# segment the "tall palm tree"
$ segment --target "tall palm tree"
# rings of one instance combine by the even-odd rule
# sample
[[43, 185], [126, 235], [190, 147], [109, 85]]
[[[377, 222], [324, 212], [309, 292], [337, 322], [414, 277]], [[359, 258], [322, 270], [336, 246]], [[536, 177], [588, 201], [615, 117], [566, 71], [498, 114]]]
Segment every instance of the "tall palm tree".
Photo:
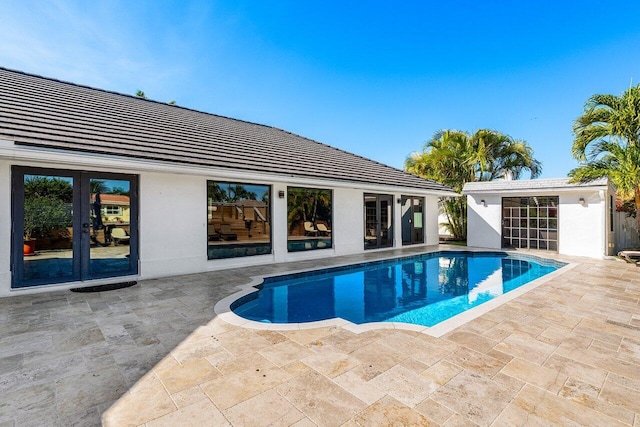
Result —
[[475, 181], [491, 181], [508, 175], [515, 179], [519, 179], [525, 171], [529, 171], [532, 179], [539, 176], [542, 170], [542, 164], [533, 157], [533, 150], [524, 140], [516, 140], [509, 136], [492, 130], [481, 129], [475, 132], [470, 138], [476, 155], [470, 159], [474, 165]]
[[627, 199], [635, 199], [637, 227], [640, 231], [640, 85], [628, 89], [620, 96], [605, 94], [594, 95], [586, 102], [584, 113], [576, 119], [573, 128], [575, 137], [572, 147], [572, 155], [580, 162], [580, 166], [568, 172], [573, 182], [587, 182], [607, 175], [616, 186], [621, 197]]
[[[405, 171], [449, 186], [457, 192], [461, 192], [464, 183], [473, 180], [474, 172], [473, 166], [467, 159], [474, 157], [473, 149], [468, 133], [452, 130], [445, 130], [436, 133], [420, 153], [414, 152], [405, 160]], [[464, 239], [466, 235], [466, 197], [454, 197], [441, 200], [447, 220], [446, 226], [455, 239]]]
[[[405, 163], [405, 171], [448, 185], [460, 193], [465, 183], [475, 181], [488, 181], [508, 176], [517, 180], [527, 170], [532, 178], [539, 176], [542, 169], [541, 163], [533, 157], [533, 149], [524, 141], [516, 140], [509, 136], [493, 130], [481, 129], [472, 134], [454, 130], [444, 130], [436, 133], [430, 141], [426, 143], [422, 153], [412, 153]], [[448, 226], [454, 237], [461, 239], [466, 238], [466, 197], [445, 199], [442, 203], [449, 222]]]
[[101, 180], [92, 179], [90, 182], [90, 191], [92, 195], [96, 194], [97, 193], [102, 193], [102, 194], [106, 193], [110, 190], [109, 189], [106, 185], [105, 181]]

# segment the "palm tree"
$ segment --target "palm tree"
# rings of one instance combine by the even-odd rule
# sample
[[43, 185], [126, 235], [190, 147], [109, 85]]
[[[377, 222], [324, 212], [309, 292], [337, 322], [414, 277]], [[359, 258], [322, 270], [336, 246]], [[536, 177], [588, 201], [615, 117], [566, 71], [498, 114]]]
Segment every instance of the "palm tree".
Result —
[[90, 182], [90, 193], [93, 194], [99, 193], [103, 194], [108, 192], [110, 190], [109, 189], [106, 185], [105, 181], [93, 179]]
[[640, 85], [628, 89], [619, 97], [607, 94], [594, 95], [586, 102], [584, 113], [576, 119], [573, 128], [575, 137], [572, 147], [572, 155], [580, 162], [580, 166], [568, 172], [572, 182], [587, 182], [607, 175], [616, 186], [622, 199], [634, 199], [636, 211], [637, 227], [640, 231]]
[[[541, 163], [533, 157], [533, 149], [524, 141], [516, 140], [509, 136], [493, 130], [481, 129], [472, 134], [454, 130], [445, 130], [437, 132], [420, 153], [412, 153], [405, 162], [405, 171], [448, 185], [460, 193], [465, 183], [475, 181], [489, 181], [508, 176], [517, 180], [525, 171], [529, 171], [532, 179], [539, 176], [542, 169]], [[455, 239], [466, 239], [466, 197], [444, 199], [443, 204], [444, 210], [448, 220], [448, 226]]]
[[[426, 145], [421, 153], [414, 152], [405, 160], [405, 170], [410, 173], [448, 185], [457, 192], [461, 192], [464, 183], [473, 180], [473, 168], [467, 159], [473, 157], [473, 150], [468, 136], [465, 132], [447, 130], [436, 133]], [[442, 199], [442, 204], [447, 220], [447, 226], [454, 238], [462, 240], [466, 237], [466, 198], [460, 197]]]
[[470, 137], [476, 155], [470, 159], [474, 165], [475, 181], [490, 181], [508, 176], [518, 180], [525, 171], [529, 171], [532, 179], [539, 176], [542, 171], [542, 164], [533, 157], [533, 150], [524, 140], [516, 140], [509, 136], [495, 131], [481, 129]]
[[231, 184], [228, 184], [227, 189], [228, 201], [232, 202], [236, 202], [244, 200], [256, 200], [257, 196], [255, 192], [250, 192], [252, 191], [247, 190], [245, 186], [241, 184], [236, 184], [232, 187]]

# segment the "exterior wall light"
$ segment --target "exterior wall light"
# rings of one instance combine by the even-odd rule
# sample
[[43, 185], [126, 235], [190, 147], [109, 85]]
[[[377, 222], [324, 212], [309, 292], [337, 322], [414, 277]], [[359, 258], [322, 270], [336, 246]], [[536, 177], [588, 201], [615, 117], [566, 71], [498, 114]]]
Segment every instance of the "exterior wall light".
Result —
[[401, 204], [402, 203], [402, 199], [401, 198], [397, 198], [397, 204]]
[[282, 190], [281, 189], [278, 193], [279, 198], [283, 199], [284, 197], [285, 199], [285, 192]]
[[487, 205], [486, 201], [484, 199], [480, 201], [480, 204], [484, 207], [488, 206]]
[[581, 206], [584, 206], [585, 204], [585, 200], [584, 198], [580, 198], [579, 201], [578, 201]]

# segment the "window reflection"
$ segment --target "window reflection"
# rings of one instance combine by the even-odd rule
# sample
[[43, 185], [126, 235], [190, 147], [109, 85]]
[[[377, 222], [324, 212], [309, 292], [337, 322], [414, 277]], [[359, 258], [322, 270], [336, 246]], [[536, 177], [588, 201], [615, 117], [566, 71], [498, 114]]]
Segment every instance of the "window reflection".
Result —
[[40, 175], [24, 175], [24, 221], [23, 225], [24, 243], [24, 281], [41, 280], [46, 281], [52, 279], [59, 280], [73, 275], [73, 208], [74, 182], [72, 177]]
[[332, 248], [332, 190], [293, 187], [289, 187], [287, 199], [288, 231], [287, 247], [290, 252]]
[[130, 255], [131, 250], [130, 241], [132, 232], [131, 227], [131, 184], [129, 180], [117, 180], [102, 178], [91, 178], [89, 182], [90, 194], [89, 216], [90, 220], [90, 273], [96, 275], [101, 275], [121, 271], [128, 271], [131, 267]]
[[207, 225], [208, 249], [208, 259], [216, 259], [267, 254], [271, 253], [270, 194], [270, 186], [227, 182], [208, 181]]

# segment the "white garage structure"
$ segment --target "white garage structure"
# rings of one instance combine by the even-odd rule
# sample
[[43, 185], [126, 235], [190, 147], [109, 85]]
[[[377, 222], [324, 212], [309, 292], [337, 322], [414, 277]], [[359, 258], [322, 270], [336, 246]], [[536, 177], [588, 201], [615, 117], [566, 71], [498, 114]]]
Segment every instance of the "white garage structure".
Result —
[[605, 178], [582, 184], [572, 184], [567, 177], [557, 179], [511, 180], [466, 183], [462, 194], [467, 195], [468, 217], [468, 233], [467, 242], [469, 246], [497, 249], [542, 250], [567, 255], [601, 258], [615, 253], [615, 210], [616, 188]]

